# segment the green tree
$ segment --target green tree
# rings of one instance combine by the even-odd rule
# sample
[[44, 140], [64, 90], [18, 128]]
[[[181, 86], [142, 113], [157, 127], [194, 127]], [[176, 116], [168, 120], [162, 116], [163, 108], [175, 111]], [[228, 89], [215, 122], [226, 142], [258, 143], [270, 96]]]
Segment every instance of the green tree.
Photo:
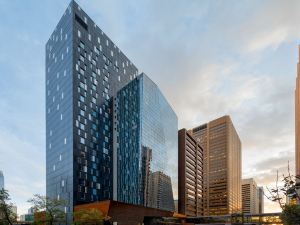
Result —
[[9, 202], [11, 200], [9, 195], [8, 191], [4, 189], [0, 189], [0, 224], [3, 225], [13, 225], [17, 220], [17, 216], [13, 211], [13, 204]]
[[33, 205], [35, 214], [39, 215], [40, 216], [35, 216], [35, 223], [39, 224], [40, 223], [46, 223], [50, 225], [52, 225], [58, 223], [65, 223], [66, 221], [66, 215], [64, 211], [63, 212], [63, 208], [66, 204], [65, 200], [52, 199], [48, 197], [37, 194], [35, 194], [33, 198], [27, 201], [29, 202]]
[[[290, 172], [290, 168], [288, 163], [288, 175], [283, 174], [281, 180], [279, 180], [278, 170], [277, 173], [276, 184], [274, 188], [267, 188], [269, 193], [265, 196], [270, 200], [278, 203], [282, 210], [281, 218], [284, 225], [300, 225], [300, 206], [298, 205], [300, 201], [300, 194], [299, 196], [300, 188], [300, 183], [299, 185], [300, 177], [298, 176], [293, 176]], [[285, 202], [287, 198], [290, 199], [290, 203]]]
[[294, 205], [285, 205], [283, 211], [282, 216], [281, 214], [281, 219], [282, 219], [285, 225], [296, 225], [300, 224], [300, 206], [298, 205], [292, 204]]
[[104, 217], [102, 213], [98, 210], [93, 208], [91, 209], [81, 209], [77, 211], [75, 211], [73, 215], [74, 215], [73, 219], [74, 221], [73, 225], [82, 225], [86, 224], [95, 225], [103, 225], [104, 223]]

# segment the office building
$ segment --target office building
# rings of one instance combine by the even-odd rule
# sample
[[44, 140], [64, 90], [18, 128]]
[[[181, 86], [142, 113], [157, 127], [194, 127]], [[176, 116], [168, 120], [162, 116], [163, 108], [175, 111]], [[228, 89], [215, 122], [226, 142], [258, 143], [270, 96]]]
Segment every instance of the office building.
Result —
[[204, 167], [203, 171], [204, 183], [203, 199], [204, 215], [221, 215], [241, 212], [241, 158], [241, 142], [237, 133], [229, 116], [224, 116], [222, 117], [192, 129], [190, 131], [194, 137], [200, 144], [204, 151]]
[[258, 212], [259, 214], [263, 214], [264, 212], [264, 188], [261, 186], [262, 187], [258, 187], [257, 192], [258, 190]]
[[68, 200], [65, 211], [69, 213], [73, 211], [73, 205], [87, 203], [99, 200], [112, 199], [113, 195], [113, 177], [112, 164], [113, 166], [111, 107], [110, 98], [137, 75], [138, 71], [133, 64], [111, 40], [91, 19], [79, 6], [75, 1], [71, 1], [51, 36], [46, 45], [46, 193], [48, 197]]
[[0, 171], [0, 190], [5, 188], [4, 185], [4, 176], [2, 171]]
[[[80, 7], [75, 1], [71, 1], [51, 36], [46, 45], [46, 195], [51, 198], [64, 199], [67, 203], [64, 209], [68, 216], [68, 222], [72, 219], [71, 214], [75, 205], [104, 200], [117, 200], [132, 204], [172, 209], [171, 205], [164, 200], [164, 196], [171, 196], [171, 191], [176, 197], [177, 191], [172, 187], [177, 187], [177, 166], [172, 162], [177, 161], [177, 117], [153, 82], [143, 74], [137, 80], [138, 69]], [[120, 118], [118, 122], [122, 124], [120, 132], [113, 132], [115, 119], [113, 118], [114, 96], [119, 98], [127, 89], [121, 88], [140, 83], [136, 88], [140, 89], [142, 93], [137, 94], [135, 100], [127, 96], [133, 107], [129, 118], [125, 118], [123, 112], [117, 112]], [[156, 172], [160, 172], [159, 184], [166, 187], [162, 196], [157, 197], [155, 205], [147, 204], [152, 198], [150, 190]], [[115, 137], [119, 138], [119, 142], [126, 145], [114, 148], [118, 142]], [[134, 135], [127, 139], [128, 132]], [[127, 110], [126, 102], [123, 110]]]
[[190, 133], [188, 133], [186, 129], [182, 129], [178, 131], [178, 186], [179, 184], [178, 193], [178, 212], [185, 215], [190, 216], [203, 216], [203, 153], [203, 149], [200, 145]]
[[[296, 80], [295, 99], [295, 175], [296, 175], [300, 176], [300, 64], [298, 61], [297, 66], [297, 76]], [[300, 46], [298, 47], [299, 55], [299, 60], [300, 58]]]
[[252, 178], [248, 178], [250, 179], [243, 179], [242, 182], [242, 211], [243, 213], [258, 214], [259, 212], [259, 194], [257, 185], [254, 179]]
[[114, 172], [113, 187], [114, 185], [114, 200], [148, 207], [174, 211], [174, 205], [173, 192], [176, 197], [177, 187], [177, 165], [173, 162], [177, 162], [177, 117], [173, 110], [155, 83], [151, 80], [145, 74], [141, 74], [118, 92], [114, 100], [113, 116], [114, 132], [113, 138], [114, 148], [113, 152]]

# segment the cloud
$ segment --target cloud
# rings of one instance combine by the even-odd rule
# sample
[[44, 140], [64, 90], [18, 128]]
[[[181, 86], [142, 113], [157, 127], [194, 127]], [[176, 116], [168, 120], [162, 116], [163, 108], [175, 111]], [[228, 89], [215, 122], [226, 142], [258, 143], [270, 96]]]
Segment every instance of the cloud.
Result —
[[[190, 128], [209, 121], [225, 114], [230, 115], [243, 143], [243, 175], [255, 177], [260, 185], [271, 185], [277, 168], [283, 171], [287, 160], [293, 162], [294, 140], [293, 95], [296, 60], [296, 45], [300, 37], [300, 2], [296, 0], [286, 1], [275, 0], [257, 1], [187, 1], [166, 2], [157, 0], [149, 1], [122, 1], [96, 0], [88, 1], [78, 0], [81, 6], [137, 66], [156, 82], [177, 113], [180, 127]], [[15, 4], [11, 1], [0, 1], [0, 11], [4, 17], [0, 23], [0, 50], [0, 72], [1, 76], [0, 89], [1, 96], [0, 105], [1, 110], [0, 139], [0, 166], [4, 170], [13, 199], [24, 209], [28, 206], [25, 202], [31, 194], [45, 190], [45, 183], [44, 92], [44, 44], [70, 1], [53, 0], [40, 2], [29, 0], [22, 4]]]

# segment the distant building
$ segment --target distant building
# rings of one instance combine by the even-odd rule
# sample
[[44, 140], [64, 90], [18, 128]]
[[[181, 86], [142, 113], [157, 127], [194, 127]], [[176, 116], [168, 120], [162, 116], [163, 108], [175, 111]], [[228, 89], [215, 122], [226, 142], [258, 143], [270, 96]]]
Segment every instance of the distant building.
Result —
[[237, 133], [229, 116], [224, 116], [222, 117], [192, 129], [190, 131], [194, 137], [200, 144], [204, 151], [204, 168], [203, 172], [204, 182], [203, 202], [204, 210], [204, 215], [221, 215], [241, 212], [242, 207], [241, 190], [241, 142]]
[[0, 189], [4, 189], [5, 188], [4, 185], [4, 176], [2, 171], [0, 171]]
[[[295, 175], [299, 175], [300, 177], [300, 64], [298, 61], [297, 66], [297, 76], [296, 80], [295, 99]], [[299, 60], [300, 58], [300, 45], [299, 48]]]
[[12, 207], [12, 212], [17, 215], [17, 207], [18, 206], [14, 205]]
[[176, 213], [180, 212], [178, 210], [178, 200], [174, 200], [174, 204], [175, 208], [174, 212]]
[[264, 212], [264, 188], [262, 187], [258, 187], [258, 201], [259, 201], [258, 205], [259, 209], [258, 207], [258, 212], [259, 214], [263, 214]]
[[20, 221], [23, 222], [33, 222], [34, 220], [34, 209], [35, 208], [31, 207], [28, 209], [28, 213], [26, 214], [20, 215]]
[[258, 198], [257, 185], [253, 178], [249, 178], [251, 179], [243, 179], [242, 182], [242, 209], [243, 213], [249, 213], [254, 214], [258, 213]]
[[178, 212], [185, 215], [190, 216], [203, 216], [203, 149], [200, 145], [191, 134], [188, 133], [186, 129], [181, 129], [178, 133], [178, 180], [179, 187], [178, 190]]

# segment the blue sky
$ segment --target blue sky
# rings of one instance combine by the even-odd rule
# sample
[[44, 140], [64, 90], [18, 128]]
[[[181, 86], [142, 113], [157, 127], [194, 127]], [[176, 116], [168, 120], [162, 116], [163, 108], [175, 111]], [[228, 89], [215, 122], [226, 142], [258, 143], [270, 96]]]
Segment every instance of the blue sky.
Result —
[[[254, 177], [260, 185], [272, 185], [276, 170], [284, 171], [289, 160], [293, 166], [294, 148], [294, 91], [300, 32], [300, 1], [283, 1], [270, 0], [216, 1], [174, 1], [148, 0], [144, 1], [132, 0], [125, 1], [99, 0], [77, 1], [82, 7], [108, 36], [117, 44], [136, 65], [156, 82], [174, 108], [179, 118], [179, 126], [189, 128], [226, 114], [231, 116], [243, 144], [243, 174], [245, 178]], [[6, 187], [10, 191], [13, 201], [18, 205], [20, 214], [26, 212], [29, 205], [26, 201], [35, 193], [45, 193], [45, 57], [45, 44], [67, 6], [70, 0], [0, 0], [0, 75], [0, 170], [4, 171]], [[266, 202], [266, 211], [276, 211], [275, 205]]]

